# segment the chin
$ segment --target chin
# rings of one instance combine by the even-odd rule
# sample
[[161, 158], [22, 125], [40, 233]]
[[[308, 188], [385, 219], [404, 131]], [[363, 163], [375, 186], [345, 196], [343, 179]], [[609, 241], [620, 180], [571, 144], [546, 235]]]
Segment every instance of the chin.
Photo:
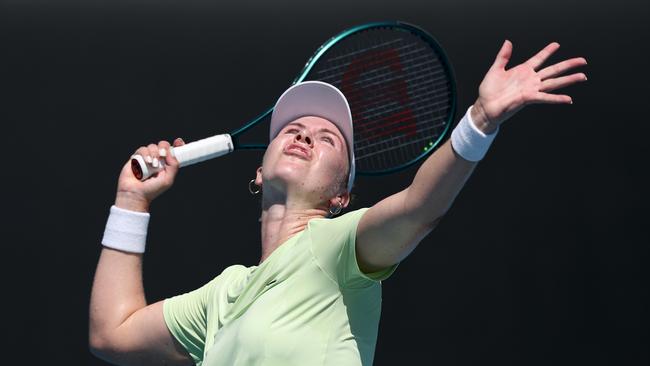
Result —
[[[297, 164], [283, 162], [283, 163], [277, 165], [270, 171], [270, 174], [265, 174], [265, 180], [278, 181], [285, 182], [285, 186], [292, 183], [304, 183], [306, 177], [309, 173], [304, 164], [302, 167]], [[265, 172], [269, 172], [269, 171], [265, 170]]]

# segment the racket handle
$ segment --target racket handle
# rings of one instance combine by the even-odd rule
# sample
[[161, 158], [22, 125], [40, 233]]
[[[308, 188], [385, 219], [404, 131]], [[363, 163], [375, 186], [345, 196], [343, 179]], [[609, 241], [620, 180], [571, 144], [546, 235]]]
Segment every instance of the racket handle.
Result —
[[[171, 147], [170, 151], [180, 163], [180, 167], [184, 167], [190, 165], [221, 156], [233, 151], [232, 137], [228, 134], [221, 134], [176, 147]], [[132, 171], [137, 179], [144, 181], [164, 168], [163, 166], [154, 167], [150, 164], [146, 163], [143, 157], [139, 155], [133, 155], [131, 158], [131, 165]]]

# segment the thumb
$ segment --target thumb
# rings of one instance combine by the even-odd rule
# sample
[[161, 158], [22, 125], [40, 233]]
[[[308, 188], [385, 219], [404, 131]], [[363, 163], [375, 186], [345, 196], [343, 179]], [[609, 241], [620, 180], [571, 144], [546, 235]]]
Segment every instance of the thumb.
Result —
[[494, 63], [491, 68], [505, 69], [506, 66], [509, 61], [512, 54], [512, 44], [509, 40], [505, 40], [500, 50], [497, 55]]

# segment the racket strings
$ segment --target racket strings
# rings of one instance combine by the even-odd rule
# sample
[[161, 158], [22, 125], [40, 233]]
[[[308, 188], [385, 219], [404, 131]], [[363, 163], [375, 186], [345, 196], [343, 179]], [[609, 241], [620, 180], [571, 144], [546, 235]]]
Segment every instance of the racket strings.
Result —
[[[368, 103], [364, 105], [364, 117], [359, 120], [355, 120], [355, 126], [364, 126], [373, 122], [373, 120], [378, 123], [377, 119], [383, 114], [391, 112], [390, 106], [398, 105], [399, 109], [403, 107], [396, 102], [390, 104], [386, 104], [379, 102], [374, 103]], [[452, 93], [448, 88], [442, 88], [447, 82], [444, 76], [434, 81], [443, 81], [438, 83], [434, 83], [433, 85], [429, 84], [414, 89], [414, 91], [418, 93], [420, 98], [431, 96], [438, 98], [442, 98]], [[438, 101], [432, 104], [441, 103]], [[362, 122], [365, 120], [369, 120], [366, 122]]]
[[[351, 101], [356, 101], [362, 98], [368, 101], [367, 104], [359, 105], [354, 105], [358, 108], [362, 107], [367, 108], [371, 103], [379, 104], [383, 101], [377, 99], [376, 95], [384, 95], [388, 99], [395, 99], [401, 91], [392, 87], [392, 83], [404, 79], [396, 75], [390, 78], [386, 78], [386, 75], [382, 75], [383, 79], [375, 81], [369, 81], [363, 88], [373, 88], [371, 92], [373, 96], [368, 96], [369, 92], [359, 91], [350, 94], [349, 98], [346, 94], [346, 98]], [[440, 69], [433, 72], [419, 74], [417, 77], [406, 80], [412, 85], [409, 89], [409, 94], [420, 93], [422, 88], [443, 87], [448, 81], [443, 69]], [[436, 83], [441, 80], [445, 83]], [[424, 83], [418, 83], [421, 79]], [[427, 84], [434, 84], [432, 85], [425, 85]]]
[[[358, 161], [380, 154], [393, 150], [398, 149], [402, 147], [401, 145], [390, 144], [391, 140], [386, 140], [386, 144], [383, 145], [387, 147], [378, 148], [375, 146], [372, 147], [375, 149], [370, 152], [357, 156], [355, 155], [355, 159]], [[439, 124], [426, 127], [428, 129], [436, 129], [444, 125], [446, 122], [443, 121]], [[414, 143], [417, 142], [428, 141], [429, 137], [425, 136], [418, 139], [410, 141]], [[364, 148], [360, 148], [358, 152], [364, 152]], [[396, 140], [402, 137], [392, 137]], [[355, 153], [358, 151], [355, 149]]]
[[[381, 127], [381, 126], [388, 118], [387, 114], [392, 113], [396, 114], [400, 113], [402, 114], [406, 113], [402, 105], [396, 104], [392, 104], [388, 105], [385, 105], [373, 115], [366, 115], [362, 118], [357, 119], [357, 123], [355, 123], [355, 127], [359, 127], [366, 131]], [[443, 107], [449, 103], [450, 91], [441, 92], [437, 91], [428, 92], [429, 95], [435, 93], [439, 100], [429, 105], [412, 106], [409, 111], [414, 112], [424, 109], [428, 109], [431, 107], [441, 106]]]
[[370, 46], [365, 47], [360, 49], [358, 48], [353, 48], [352, 51], [343, 54], [339, 56], [335, 57], [328, 58], [328, 62], [335, 62], [344, 59], [353, 57], [360, 54], [365, 53], [370, 50], [381, 48], [396, 43], [403, 41], [400, 37], [399, 39], [395, 39], [385, 42]]
[[[373, 149], [375, 150], [382, 149], [382, 144], [390, 144], [404, 137], [400, 135], [394, 135], [391, 137], [389, 137], [368, 145], [367, 146], [355, 147], [355, 152], [364, 152], [365, 155], [370, 154]], [[433, 124], [429, 123], [429, 124], [422, 126], [422, 131], [431, 130], [436, 128], [440, 126], [439, 124]], [[398, 148], [403, 147], [400, 145], [396, 145], [393, 147]], [[438, 118], [443, 122], [444, 122], [444, 119]], [[435, 121], [435, 116], [431, 114], [434, 119]], [[417, 141], [416, 139], [411, 141]]]
[[355, 152], [358, 170], [369, 173], [385, 171], [409, 164], [425, 154], [433, 148], [448, 127], [453, 109], [454, 97], [448, 67], [433, 46], [418, 35], [401, 30], [379, 28], [364, 31], [347, 37], [329, 48], [310, 72], [310, 79], [321, 80], [337, 86], [346, 95], [353, 115], [355, 134]]
[[353, 48], [348, 52], [342, 54], [342, 55], [335, 57], [330, 57], [326, 60], [331, 63], [341, 60], [348, 59], [361, 54], [380, 48], [385, 47], [394, 43], [399, 43], [403, 39], [399, 38], [397, 39], [393, 39], [389, 41], [370, 46], [365, 47], [361, 48], [355, 47], [357, 48]]
[[[387, 61], [391, 61], [396, 62], [408, 56], [409, 61], [414, 61], [417, 57], [411, 57], [412, 54], [421, 53], [426, 51], [414, 44], [406, 44], [404, 46], [394, 49], [395, 53], [391, 53], [392, 55], [388, 57], [385, 57], [379, 60], [375, 59], [369, 59], [369, 61], [363, 62], [358, 62], [354, 67], [350, 67], [349, 63], [342, 62], [329, 68], [325, 68], [318, 71], [319, 74], [326, 74], [331, 78], [340, 77], [346, 73], [357, 72], [366, 69], [370, 69], [377, 64], [386, 62]], [[416, 48], [415, 51], [410, 52], [399, 52], [411, 48]], [[334, 72], [334, 70], [342, 70], [339, 72]], [[368, 52], [365, 48], [363, 52]]]
[[[403, 69], [408, 63], [412, 63], [418, 59], [414, 54], [421, 53], [425, 55], [419, 55], [429, 57], [428, 61], [435, 62], [439, 62], [431, 48], [423, 48], [421, 44], [406, 41], [402, 39], [398, 39], [398, 41], [405, 44], [398, 48], [391, 49], [390, 52], [376, 52], [376, 55], [365, 56], [368, 59], [354, 58], [359, 52], [367, 53], [376, 47], [368, 47], [364, 48], [360, 51], [350, 52], [346, 55], [328, 59], [328, 64], [335, 63], [334, 59], [341, 60], [343, 56], [350, 59], [343, 60], [330, 67], [320, 67], [316, 74], [325, 74], [329, 78], [340, 78], [346, 73], [355, 73], [363, 70], [370, 71], [378, 64], [385, 64], [392, 65], [399, 64]], [[405, 49], [415, 49], [406, 53]], [[377, 58], [373, 56], [379, 56], [382, 58]], [[408, 61], [406, 63], [402, 62], [404, 60]], [[335, 70], [340, 70], [340, 72], [335, 72]]]
[[[389, 117], [382, 113], [375, 118], [371, 120], [375, 125], [370, 127], [366, 126], [359, 126], [355, 123], [355, 127], [363, 127], [363, 132], [370, 132], [388, 124], [385, 122]], [[424, 111], [418, 116], [423, 116], [426, 112], [430, 112], [431, 115], [437, 112], [435, 111], [430, 111], [431, 105], [422, 105], [413, 107], [410, 111]], [[445, 99], [436, 103], [442, 106], [447, 105], [450, 99]], [[357, 140], [360, 145], [367, 141], [371, 141], [373, 139], [365, 138], [361, 138]], [[395, 115], [404, 115], [408, 113], [402, 111], [394, 114]], [[388, 123], [397, 123], [397, 121], [392, 121]], [[450, 92], [445, 92], [448, 94]]]

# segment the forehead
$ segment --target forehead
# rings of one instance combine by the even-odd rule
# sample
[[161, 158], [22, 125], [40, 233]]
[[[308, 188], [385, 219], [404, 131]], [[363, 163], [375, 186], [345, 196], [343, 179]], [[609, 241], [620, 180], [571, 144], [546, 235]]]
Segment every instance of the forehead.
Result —
[[324, 118], [315, 116], [305, 116], [297, 119], [288, 123], [285, 127], [292, 125], [304, 126], [306, 128], [313, 129], [316, 131], [320, 130], [324, 130], [335, 134], [341, 137], [344, 137], [336, 125], [330, 121]]

